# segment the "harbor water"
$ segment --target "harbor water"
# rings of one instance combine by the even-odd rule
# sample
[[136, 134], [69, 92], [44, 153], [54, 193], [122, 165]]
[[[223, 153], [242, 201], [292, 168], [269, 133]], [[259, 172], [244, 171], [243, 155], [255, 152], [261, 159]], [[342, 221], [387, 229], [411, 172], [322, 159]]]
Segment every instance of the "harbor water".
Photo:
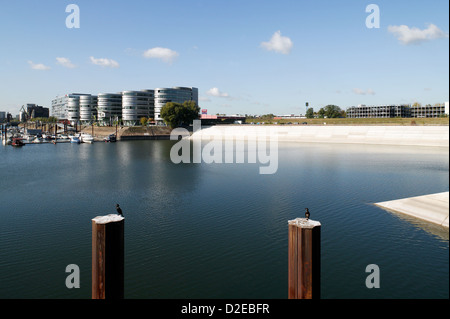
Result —
[[[321, 295], [322, 299], [347, 298], [449, 298], [449, 229], [377, 208], [373, 203], [440, 192], [449, 191], [449, 148], [367, 145], [278, 143], [278, 168], [275, 174], [259, 175], [260, 163], [207, 164], [203, 162], [174, 164], [169, 157], [174, 140], [83, 144], [31, 144], [18, 148], [0, 145], [0, 298], [91, 298], [91, 219], [97, 216], [115, 213], [115, 204], [119, 203], [125, 217], [125, 298], [287, 298], [288, 221], [304, 215], [305, 208], [309, 208], [311, 219], [321, 221]], [[374, 263], [380, 268], [380, 288], [369, 289], [366, 285], [366, 266]], [[68, 264], [77, 264], [80, 270], [80, 288], [68, 289], [65, 284]]]

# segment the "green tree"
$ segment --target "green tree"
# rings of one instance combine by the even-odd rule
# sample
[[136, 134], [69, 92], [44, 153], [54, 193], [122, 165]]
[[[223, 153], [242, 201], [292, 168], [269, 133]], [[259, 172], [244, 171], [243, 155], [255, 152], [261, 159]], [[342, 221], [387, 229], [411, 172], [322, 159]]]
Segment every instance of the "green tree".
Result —
[[324, 109], [324, 115], [328, 118], [337, 118], [341, 117], [342, 113], [341, 114], [342, 110], [338, 106], [334, 105], [326, 105]]
[[173, 102], [169, 102], [165, 104], [161, 110], [161, 116], [164, 120], [166, 124], [173, 128], [183, 125], [188, 125], [194, 120], [198, 118], [200, 110], [200, 107], [196, 105], [194, 101], [186, 101], [182, 104]]
[[324, 118], [325, 114], [325, 112], [324, 108], [320, 108], [320, 109], [317, 113], [319, 118]]
[[140, 120], [141, 125], [144, 126], [146, 125], [148, 119], [145, 117], [141, 117]]
[[314, 118], [314, 113], [313, 108], [308, 108], [305, 115], [307, 119], [308, 118]]

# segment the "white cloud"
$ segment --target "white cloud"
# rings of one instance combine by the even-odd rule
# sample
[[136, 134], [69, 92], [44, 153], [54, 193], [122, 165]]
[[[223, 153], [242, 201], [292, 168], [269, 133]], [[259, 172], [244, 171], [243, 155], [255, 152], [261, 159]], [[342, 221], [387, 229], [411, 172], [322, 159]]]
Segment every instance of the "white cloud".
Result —
[[371, 95], [375, 95], [375, 91], [371, 89], [368, 89], [365, 91], [359, 88], [354, 88], [353, 87], [352, 92], [359, 95], [364, 95], [368, 94]]
[[199, 96], [199, 101], [207, 102], [212, 100], [211, 99], [207, 97]]
[[273, 35], [269, 42], [262, 42], [261, 45], [264, 48], [269, 51], [274, 51], [278, 53], [287, 54], [289, 54], [293, 46], [293, 44], [290, 38], [283, 36], [282, 36], [280, 31], [276, 31]]
[[422, 30], [415, 27], [411, 28], [405, 25], [395, 26], [388, 26], [388, 31], [394, 35], [400, 42], [405, 45], [412, 44], [418, 44], [427, 41], [435, 39], [443, 38], [447, 38], [450, 36], [446, 33], [433, 24], [429, 24], [427, 28]]
[[91, 56], [90, 59], [93, 64], [98, 65], [104, 67], [117, 68], [119, 67], [119, 63], [116, 61], [111, 59], [103, 58], [95, 58]]
[[160, 59], [165, 62], [168, 63], [172, 63], [175, 58], [179, 56], [177, 52], [167, 48], [156, 47], [154, 48], [149, 49], [142, 54], [146, 58], [155, 58]]
[[229, 94], [224, 92], [220, 92], [220, 90], [216, 87], [209, 89], [206, 93], [207, 95], [217, 97], [229, 97]]
[[56, 57], [57, 63], [58, 64], [63, 66], [67, 68], [74, 68], [77, 67], [73, 64], [71, 62], [68, 58], [60, 57]]
[[51, 69], [50, 67], [43, 64], [36, 64], [31, 61], [28, 61], [28, 63], [32, 69], [37, 70], [47, 70]]

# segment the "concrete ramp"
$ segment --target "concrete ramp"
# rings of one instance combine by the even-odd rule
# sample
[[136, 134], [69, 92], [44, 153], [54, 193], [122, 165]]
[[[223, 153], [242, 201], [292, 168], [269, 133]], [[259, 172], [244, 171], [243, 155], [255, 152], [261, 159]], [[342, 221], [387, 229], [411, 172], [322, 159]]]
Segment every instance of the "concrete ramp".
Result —
[[227, 139], [240, 139], [260, 137], [276, 137], [278, 141], [320, 143], [368, 144], [389, 145], [421, 146], [444, 147], [449, 147], [449, 126], [343, 126], [321, 125], [224, 125], [210, 126], [194, 132], [190, 139], [208, 139], [212, 136], [221, 137]]
[[375, 204], [381, 208], [405, 214], [449, 228], [449, 192], [440, 193], [427, 195], [395, 200], [376, 203]]

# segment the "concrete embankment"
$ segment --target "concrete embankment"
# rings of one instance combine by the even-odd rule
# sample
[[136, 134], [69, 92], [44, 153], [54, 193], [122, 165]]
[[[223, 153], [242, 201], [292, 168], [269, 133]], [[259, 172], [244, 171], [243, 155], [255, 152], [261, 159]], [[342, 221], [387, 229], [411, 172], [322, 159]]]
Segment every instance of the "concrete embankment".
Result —
[[130, 127], [123, 131], [120, 136], [120, 140], [153, 140], [170, 139], [171, 128], [167, 127], [159, 126], [151, 126], [147, 127]]
[[192, 138], [208, 139], [213, 136], [220, 136], [225, 139], [230, 138], [236, 139], [253, 138], [264, 136], [271, 136], [275, 137], [280, 141], [318, 143], [373, 144], [388, 145], [427, 146], [449, 147], [449, 126], [326, 126], [304, 125], [287, 126], [269, 125], [234, 125], [230, 126], [220, 125], [204, 128], [193, 133]]
[[449, 228], [449, 192], [444, 192], [435, 194], [427, 195], [395, 200], [376, 203], [376, 205], [384, 209], [405, 214], [411, 216], [437, 224]]
[[[117, 136], [118, 140], [147, 140], [166, 139], [170, 139], [170, 135], [171, 129], [168, 127], [155, 126], [143, 127], [137, 126], [139, 127], [117, 127]], [[115, 126], [111, 127], [94, 127], [93, 134], [95, 140], [100, 141], [111, 134], [116, 134], [116, 127]], [[92, 127], [89, 126], [81, 130], [86, 133], [92, 134]]]

